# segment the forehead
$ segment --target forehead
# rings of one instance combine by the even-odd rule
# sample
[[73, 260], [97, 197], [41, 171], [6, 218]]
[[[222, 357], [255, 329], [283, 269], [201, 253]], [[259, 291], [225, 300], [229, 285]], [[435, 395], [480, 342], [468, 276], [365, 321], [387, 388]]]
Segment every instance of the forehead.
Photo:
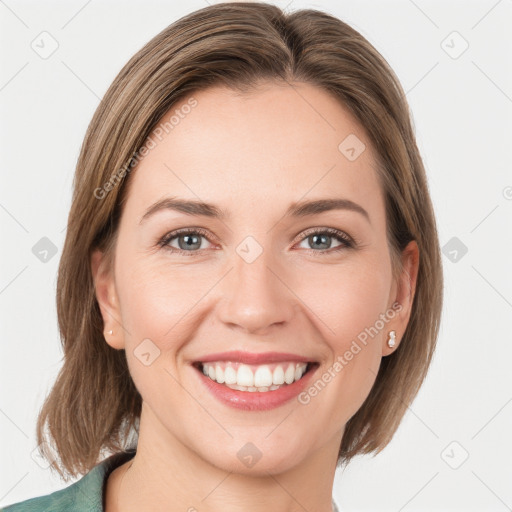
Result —
[[141, 216], [148, 204], [167, 195], [198, 199], [224, 206], [231, 211], [249, 209], [254, 216], [254, 207], [285, 210], [291, 202], [320, 197], [344, 197], [360, 203], [368, 210], [383, 208], [383, 201], [377, 179], [372, 148], [364, 129], [341, 103], [327, 92], [313, 85], [300, 83], [282, 85], [268, 83], [247, 94], [222, 87], [214, 87], [197, 92], [173, 106], [161, 120], [144, 145], [149, 148], [134, 169], [126, 209]]

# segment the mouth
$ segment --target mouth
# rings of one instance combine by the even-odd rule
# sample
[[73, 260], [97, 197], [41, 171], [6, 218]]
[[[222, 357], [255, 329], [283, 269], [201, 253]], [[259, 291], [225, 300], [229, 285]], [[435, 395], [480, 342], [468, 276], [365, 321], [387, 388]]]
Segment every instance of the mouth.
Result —
[[192, 365], [206, 377], [218, 384], [230, 389], [250, 393], [266, 393], [290, 386], [301, 380], [309, 373], [313, 371], [319, 366], [319, 362], [311, 361], [307, 362], [285, 361], [260, 364], [247, 364], [237, 361], [225, 360], [209, 361], [208, 362], [196, 361]]
[[311, 358], [283, 352], [252, 353], [243, 351], [230, 351], [213, 354], [204, 355], [195, 360], [191, 365], [201, 384], [220, 403], [236, 409], [248, 411], [263, 411], [277, 408], [291, 401], [301, 393], [312, 380], [316, 371], [320, 366], [320, 362]]

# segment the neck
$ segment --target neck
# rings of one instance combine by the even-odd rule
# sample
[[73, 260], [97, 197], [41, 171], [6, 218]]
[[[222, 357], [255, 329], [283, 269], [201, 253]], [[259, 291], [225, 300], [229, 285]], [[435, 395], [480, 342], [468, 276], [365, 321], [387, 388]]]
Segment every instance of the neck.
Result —
[[234, 512], [242, 509], [251, 512], [267, 512], [272, 509], [287, 512], [302, 512], [306, 510], [315, 510], [323, 512], [332, 512], [332, 491], [336, 467], [337, 454], [341, 441], [342, 432], [287, 470], [275, 472], [268, 468], [256, 471], [258, 464], [241, 474], [239, 464], [231, 468], [227, 465], [223, 468], [214, 465], [171, 434], [157, 420], [150, 408], [146, 404], [141, 416], [137, 449], [135, 456], [116, 471], [116, 475], [107, 485], [106, 512], [171, 512], [177, 511], [198, 512]]

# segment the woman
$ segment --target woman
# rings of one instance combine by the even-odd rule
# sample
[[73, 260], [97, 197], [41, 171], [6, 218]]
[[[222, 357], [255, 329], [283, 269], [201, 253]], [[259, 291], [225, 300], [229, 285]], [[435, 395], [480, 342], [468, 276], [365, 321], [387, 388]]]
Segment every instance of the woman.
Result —
[[286, 14], [275, 6], [259, 3], [220, 3], [189, 14], [159, 33], [126, 64], [106, 93], [89, 126], [78, 161], [68, 228], [58, 275], [57, 306], [65, 357], [61, 372], [40, 413], [37, 427], [41, 453], [61, 476], [86, 475], [62, 491], [9, 506], [3, 510], [187, 511], [338, 510], [331, 497], [335, 471], [358, 454], [378, 453], [389, 443], [426, 375], [434, 351], [442, 308], [442, 268], [434, 213], [403, 90], [385, 60], [360, 34], [338, 19], [313, 9]]

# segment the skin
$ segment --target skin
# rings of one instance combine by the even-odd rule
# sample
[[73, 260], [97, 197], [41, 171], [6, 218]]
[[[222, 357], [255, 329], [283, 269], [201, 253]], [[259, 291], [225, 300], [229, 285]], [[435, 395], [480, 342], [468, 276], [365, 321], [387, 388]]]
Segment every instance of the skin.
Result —
[[[219, 86], [193, 94], [199, 104], [137, 164], [122, 217], [113, 268], [108, 269], [97, 250], [91, 260], [97, 296], [104, 321], [107, 343], [117, 350], [125, 349], [131, 375], [144, 401], [136, 456], [109, 475], [106, 496], [106, 511], [167, 511], [331, 511], [332, 490], [338, 452], [346, 422], [360, 408], [375, 381], [381, 359], [396, 350], [408, 321], [415, 288], [419, 257], [417, 243], [411, 242], [402, 255], [404, 270], [398, 280], [392, 280], [383, 195], [377, 180], [374, 155], [365, 130], [334, 97], [313, 85], [297, 83], [293, 87], [266, 82], [254, 93], [243, 95]], [[280, 351], [304, 355], [319, 362], [318, 378], [347, 350], [360, 332], [371, 325], [397, 301], [403, 308], [343, 368], [307, 405], [293, 400], [270, 411], [243, 411], [225, 406], [209, 393], [190, 364], [204, 354], [235, 349], [253, 352]], [[165, 210], [138, 224], [149, 205], [169, 195], [213, 203], [229, 212], [230, 218], [223, 220]], [[345, 197], [366, 208], [371, 222], [355, 211], [333, 210], [302, 218], [284, 218], [284, 212], [293, 201]], [[171, 230], [200, 227], [209, 233], [193, 256], [168, 252], [156, 243]], [[329, 248], [308, 239], [305, 229], [331, 227], [357, 239], [358, 246], [331, 252], [342, 244], [333, 237]], [[355, 161], [349, 161], [337, 147], [349, 134], [355, 134], [367, 147]], [[235, 250], [249, 234], [262, 246], [263, 253], [249, 265]], [[148, 367], [133, 352], [147, 337], [161, 352]], [[250, 441], [263, 455], [251, 469], [242, 464], [236, 453]], [[386, 343], [390, 329], [396, 331], [396, 347], [391, 350]], [[179, 239], [174, 237], [171, 246], [178, 250]]]

